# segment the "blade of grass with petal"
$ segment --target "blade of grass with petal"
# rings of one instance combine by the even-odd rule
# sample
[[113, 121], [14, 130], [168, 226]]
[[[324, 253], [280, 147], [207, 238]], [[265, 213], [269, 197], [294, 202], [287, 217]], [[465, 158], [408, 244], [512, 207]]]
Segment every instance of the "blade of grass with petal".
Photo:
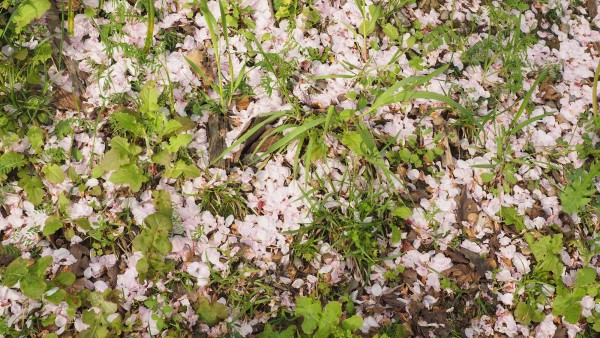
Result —
[[516, 124], [524, 112], [535, 90], [540, 83], [542, 81], [545, 79], [547, 74], [547, 70], [544, 69], [540, 75], [534, 82], [531, 87], [528, 91], [523, 98], [523, 100], [515, 116], [511, 122], [509, 130], [512, 130], [515, 126], [515, 122]]
[[277, 150], [289, 144], [293, 140], [300, 135], [317, 126], [324, 123], [326, 119], [325, 116], [317, 119], [307, 122], [297, 127], [292, 131], [287, 134], [281, 139], [271, 146], [266, 152], [268, 154], [272, 153]]
[[226, 149], [210, 163], [212, 165], [225, 156], [248, 139], [251, 136], [265, 125], [274, 121], [288, 113], [291, 111], [278, 111], [276, 112], [268, 113], [263, 115], [271, 115], [263, 121], [257, 124], [257, 125], [250, 129], [234, 142], [231, 146]]

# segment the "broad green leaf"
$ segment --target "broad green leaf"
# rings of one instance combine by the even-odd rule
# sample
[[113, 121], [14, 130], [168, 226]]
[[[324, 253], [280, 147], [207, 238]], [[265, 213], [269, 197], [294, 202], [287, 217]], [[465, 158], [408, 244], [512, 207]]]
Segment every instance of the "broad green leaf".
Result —
[[330, 301], [325, 307], [320, 318], [317, 331], [314, 336], [316, 338], [327, 338], [334, 329], [338, 327], [340, 319], [342, 312], [341, 304], [336, 301]]
[[519, 215], [515, 207], [506, 207], [502, 206], [501, 209], [500, 214], [504, 221], [508, 225], [514, 225], [517, 231], [519, 232], [526, 229], [524, 221], [524, 216]]
[[63, 182], [65, 178], [65, 175], [62, 169], [58, 165], [54, 164], [49, 164], [45, 166], [44, 166], [42, 170], [44, 174], [46, 179], [51, 182], [57, 184], [59, 184]]
[[129, 143], [127, 139], [118, 136], [112, 138], [110, 142], [111, 145], [111, 149], [114, 149], [124, 156], [129, 157], [139, 154], [141, 152], [142, 148], [136, 145]]
[[399, 36], [400, 36], [398, 30], [395, 26], [390, 23], [386, 23], [383, 27], [384, 34], [391, 40], [398, 40]]
[[143, 172], [138, 166], [134, 164], [130, 164], [121, 168], [113, 173], [110, 178], [110, 181], [116, 184], [121, 184], [128, 185], [133, 192], [138, 192], [144, 182], [148, 181], [148, 179]]
[[15, 25], [15, 33], [19, 34], [31, 21], [35, 19], [39, 19], [50, 9], [51, 5], [48, 0], [24, 0], [13, 13], [10, 19]]
[[19, 257], [9, 264], [4, 272], [4, 276], [2, 280], [3, 284], [8, 287], [12, 287], [22, 278], [28, 275], [29, 272], [26, 263], [23, 259]]
[[568, 185], [564, 191], [560, 193], [560, 197], [562, 206], [565, 213], [576, 213], [582, 210], [586, 206], [588, 205], [591, 200], [591, 198], [585, 196], [585, 191], [572, 189], [574, 188]]
[[304, 333], [309, 335], [313, 333], [317, 327], [321, 316], [321, 304], [319, 301], [309, 297], [299, 297], [296, 303], [296, 307], [295, 312], [296, 316], [303, 316], [303, 321], [301, 326]]
[[129, 113], [120, 111], [122, 112], [116, 112], [110, 115], [111, 125], [118, 131], [125, 131], [130, 133], [136, 136], [140, 136], [144, 134], [144, 127], [140, 124], [135, 116]]
[[183, 127], [183, 125], [177, 120], [169, 120], [165, 122], [164, 127], [160, 132], [161, 138], [163, 135], [167, 135], [176, 131]]
[[68, 271], [64, 271], [60, 273], [54, 278], [54, 281], [66, 286], [70, 286], [74, 283], [76, 279], [76, 275], [73, 273]]
[[357, 155], [365, 156], [366, 154], [362, 146], [363, 142], [362, 138], [358, 132], [352, 131], [343, 135], [341, 142]]
[[[101, 168], [104, 172], [112, 170], [116, 170], [120, 167], [130, 162], [129, 156], [124, 155], [115, 149], [110, 149], [104, 156], [102, 160], [97, 168]], [[99, 174], [102, 175], [103, 173]]]
[[591, 285], [595, 283], [597, 275], [596, 270], [590, 267], [584, 267], [576, 273], [576, 279], [575, 286], [578, 287], [583, 287]]
[[14, 152], [8, 152], [0, 155], [0, 180], [5, 179], [7, 174], [11, 171], [15, 169], [23, 166], [26, 162], [24, 155]]
[[36, 126], [30, 126], [28, 131], [27, 134], [27, 138], [28, 140], [31, 144], [31, 148], [36, 152], [40, 152], [44, 143], [45, 136], [40, 128]]
[[44, 236], [48, 236], [55, 233], [57, 231], [63, 227], [63, 225], [59, 217], [54, 215], [52, 215], [47, 218], [42, 232]]
[[145, 257], [141, 257], [136, 264], [136, 269], [140, 275], [145, 275], [149, 270], [149, 265], [148, 261]]
[[559, 255], [562, 249], [563, 240], [561, 234], [550, 236], [545, 236], [535, 240], [532, 235], [526, 233], [525, 237], [537, 262], [537, 268], [543, 271], [551, 271], [558, 275], [562, 274], [562, 271], [564, 267], [560, 260]]
[[174, 168], [169, 168], [166, 177], [177, 178], [182, 176], [188, 179], [192, 179], [201, 176], [201, 171], [197, 166], [193, 164], [187, 164], [182, 160], [178, 160]]
[[188, 134], [179, 134], [181, 135], [174, 136], [169, 138], [169, 144], [165, 146], [165, 148], [168, 152], [173, 153], [177, 152], [180, 149], [185, 147], [191, 142], [193, 138], [192, 135]]
[[272, 325], [271, 325], [267, 323], [265, 327], [263, 332], [261, 332], [258, 336], [258, 338], [295, 338], [296, 328], [292, 325], [282, 331], [274, 331]]
[[55, 288], [54, 290], [52, 289], [46, 292], [44, 295], [45, 300], [49, 301], [54, 304], [59, 304], [65, 299], [66, 295], [66, 291], [63, 289]]
[[578, 323], [583, 309], [580, 302], [582, 298], [586, 295], [585, 289], [581, 288], [575, 288], [572, 293], [566, 292], [568, 293], [557, 295], [553, 303], [553, 309], [552, 313], [555, 315], [560, 315], [564, 316], [566, 321], [572, 324]]
[[48, 267], [52, 264], [53, 260], [52, 256], [45, 256], [40, 258], [35, 262], [35, 263], [30, 269], [30, 273], [35, 276], [38, 277], [43, 277], [45, 274]]
[[409, 208], [405, 206], [400, 206], [402, 207], [396, 207], [392, 212], [392, 216], [400, 217], [401, 218], [406, 219], [411, 217], [412, 215], [412, 210]]
[[43, 293], [46, 291], [47, 285], [43, 278], [29, 275], [20, 280], [20, 287], [24, 295], [31, 298], [36, 299], [42, 299]]
[[357, 315], [355, 315], [342, 321], [342, 328], [349, 331], [353, 332], [361, 328], [363, 324], [363, 318]]
[[537, 309], [534, 305], [529, 305], [523, 302], [519, 302], [516, 307], [514, 314], [517, 321], [523, 324], [527, 325], [532, 322], [540, 322], [544, 320], [545, 316], [542, 312]]
[[157, 153], [152, 156], [152, 161], [157, 164], [163, 165], [164, 166], [168, 166], [171, 162], [171, 158], [170, 153], [164, 150]]
[[169, 239], [169, 233], [173, 226], [171, 220], [166, 216], [161, 213], [155, 213], [148, 216], [144, 221], [147, 227], [143, 229], [141, 233], [134, 239], [133, 244], [134, 250], [143, 252], [144, 253], [151, 251], [155, 251], [164, 255], [166, 255], [170, 253], [172, 249], [172, 245]]
[[398, 243], [401, 241], [402, 237], [402, 235], [400, 231], [397, 226], [392, 226], [391, 242], [394, 244]]
[[151, 113], [159, 111], [158, 98], [159, 94], [154, 81], [149, 81], [140, 89], [140, 97], [141, 103], [139, 109], [142, 113]]
[[43, 182], [37, 177], [27, 177], [22, 179], [19, 184], [23, 188], [27, 195], [27, 199], [35, 206], [39, 205], [43, 200], [44, 195], [45, 197], [45, 192], [43, 188]]
[[52, 49], [50, 44], [46, 42], [47, 43], [42, 43], [38, 45], [35, 49], [35, 53], [33, 57], [32, 58], [33, 63], [38, 64], [42, 64], [44, 63], [51, 57], [52, 53]]

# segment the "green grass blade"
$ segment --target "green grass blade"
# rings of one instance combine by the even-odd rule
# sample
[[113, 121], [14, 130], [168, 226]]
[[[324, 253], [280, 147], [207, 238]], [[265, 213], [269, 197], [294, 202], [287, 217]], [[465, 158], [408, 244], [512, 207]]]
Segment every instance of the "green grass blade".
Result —
[[229, 147], [223, 151], [223, 152], [209, 164], [212, 165], [218, 161], [244, 142], [252, 135], [265, 125], [276, 120], [281, 117], [290, 112], [291, 111], [279, 111], [265, 114], [266, 115], [271, 115], [263, 121], [259, 123], [245, 133], [239, 138]]

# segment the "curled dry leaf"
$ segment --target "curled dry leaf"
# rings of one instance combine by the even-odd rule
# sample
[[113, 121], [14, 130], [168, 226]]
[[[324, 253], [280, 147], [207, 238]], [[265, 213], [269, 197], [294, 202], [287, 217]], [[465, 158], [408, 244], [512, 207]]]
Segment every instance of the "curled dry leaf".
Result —
[[212, 71], [209, 66], [209, 63], [206, 51], [196, 49], [189, 52], [186, 56], [198, 69], [193, 69], [197, 74], [202, 81], [203, 88], [209, 88], [213, 84], [215, 80]]
[[61, 110], [76, 111], [81, 110], [82, 104], [80, 97], [74, 93], [68, 91], [62, 88], [58, 87], [52, 94], [54, 104], [57, 109]]

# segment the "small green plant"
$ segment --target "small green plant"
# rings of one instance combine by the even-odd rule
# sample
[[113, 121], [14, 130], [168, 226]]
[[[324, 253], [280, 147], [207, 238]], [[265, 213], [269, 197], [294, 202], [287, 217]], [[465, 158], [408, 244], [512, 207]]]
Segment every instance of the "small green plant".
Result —
[[209, 188], [204, 189], [201, 193], [194, 196], [199, 196], [201, 199], [200, 205], [202, 210], [206, 210], [210, 212], [214, 215], [219, 215], [225, 217], [232, 215], [237, 219], [243, 219], [247, 213], [246, 199], [244, 197], [242, 193], [240, 184], [230, 183], [228, 184], [224, 184]]
[[264, 331], [258, 336], [262, 338], [273, 337], [287, 338], [302, 337], [327, 338], [329, 337], [336, 338], [356, 338], [361, 337], [354, 334], [363, 324], [363, 320], [361, 316], [356, 315], [343, 319], [342, 304], [337, 301], [332, 301], [327, 303], [324, 308], [319, 300], [309, 297], [299, 297], [296, 303], [295, 315], [302, 318], [302, 323], [300, 327], [290, 326], [283, 331], [277, 332], [273, 331], [272, 326], [267, 325]]
[[591, 207], [598, 208], [598, 201], [597, 197], [598, 193], [594, 184], [594, 179], [600, 176], [600, 162], [595, 162], [590, 165], [588, 171], [581, 167], [568, 174], [568, 177], [570, 181], [560, 194], [560, 198], [564, 213], [581, 213]]
[[41, 300], [43, 297], [54, 304], [58, 304], [64, 300], [67, 294], [64, 288], [72, 285], [76, 277], [72, 272], [61, 272], [52, 280], [46, 280], [46, 270], [52, 263], [52, 256], [46, 256], [39, 259], [34, 263], [30, 265], [29, 262], [22, 258], [18, 258], [14, 260], [8, 265], [3, 273], [2, 284], [8, 287], [12, 287], [18, 283], [20, 288], [24, 295], [33, 299]]
[[173, 215], [173, 211], [169, 194], [164, 191], [156, 191], [154, 194], [154, 203], [158, 211], [151, 215], [147, 216], [144, 220], [145, 226], [132, 242], [133, 250], [142, 252], [143, 256], [137, 263], [136, 268], [142, 279], [153, 276], [169, 269], [172, 263], [165, 261], [165, 256], [171, 252], [172, 246], [170, 239], [170, 233], [173, 227], [172, 219]]

